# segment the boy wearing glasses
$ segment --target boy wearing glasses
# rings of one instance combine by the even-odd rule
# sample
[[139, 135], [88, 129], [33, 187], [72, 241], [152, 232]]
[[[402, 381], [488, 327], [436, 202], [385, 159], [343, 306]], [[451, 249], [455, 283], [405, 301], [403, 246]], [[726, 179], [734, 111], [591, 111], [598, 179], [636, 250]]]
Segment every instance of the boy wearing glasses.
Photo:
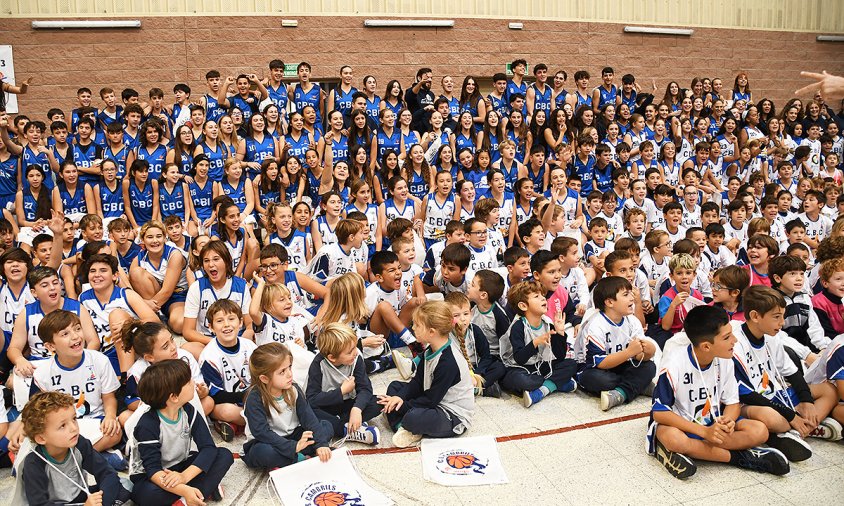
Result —
[[465, 222], [464, 227], [464, 231], [468, 238], [468, 246], [470, 253], [470, 261], [468, 270], [467, 279], [471, 279], [477, 271], [484, 269], [494, 269], [499, 267], [497, 255], [497, 251], [488, 244], [488, 232], [486, 223], [473, 217]]
[[[327, 292], [327, 288], [302, 272], [288, 270], [289, 264], [289, 254], [281, 244], [270, 243], [261, 250], [259, 262], [259, 273], [268, 284], [275, 283], [283, 283], [291, 293], [291, 298], [294, 305], [306, 310], [315, 316]], [[254, 292], [255, 286], [253, 281], [252, 289]]]

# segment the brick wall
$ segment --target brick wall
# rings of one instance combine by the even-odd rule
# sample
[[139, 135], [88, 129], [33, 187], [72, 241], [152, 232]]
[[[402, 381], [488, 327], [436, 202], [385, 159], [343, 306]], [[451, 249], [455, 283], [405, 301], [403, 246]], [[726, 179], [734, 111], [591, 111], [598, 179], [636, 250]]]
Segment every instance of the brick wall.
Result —
[[[525, 21], [525, 30], [508, 30], [506, 20], [458, 19], [453, 29], [364, 29], [363, 17], [299, 17], [299, 28], [281, 28], [281, 17], [144, 17], [141, 30], [31, 30], [29, 19], [5, 19], [4, 39], [14, 47], [15, 72], [19, 79], [35, 74], [36, 82], [28, 95], [19, 100], [21, 112], [42, 117], [52, 105], [68, 110], [75, 106], [75, 89], [84, 85], [95, 91], [106, 85], [119, 90], [130, 85], [144, 95], [151, 86], [163, 87], [170, 102], [173, 84], [186, 81], [196, 92], [202, 93], [204, 73], [212, 67], [233, 75], [246, 70], [262, 74], [269, 60], [277, 57], [287, 62], [309, 61], [314, 67], [313, 79], [336, 78], [341, 64], [352, 64], [358, 81], [368, 73], [379, 78], [379, 92], [394, 76], [408, 86], [420, 65], [433, 67], [436, 81], [444, 72], [460, 77], [470, 74], [487, 78], [519, 55], [531, 63], [546, 62], [552, 71], [562, 67], [570, 74], [583, 67], [593, 74], [592, 84], [598, 85], [600, 68], [607, 65], [615, 67], [618, 82], [622, 73], [632, 72], [647, 90], [653, 77], [661, 94], [669, 80], [676, 79], [685, 87], [695, 75], [723, 77], [726, 89], [740, 69], [748, 72], [755, 98], [768, 96], [781, 106], [804, 81], [799, 76], [799, 70], [822, 70], [844, 75], [844, 44], [818, 43], [811, 33], [697, 28], [692, 37], [654, 36], [622, 33], [622, 24]], [[575, 87], [570, 78], [567, 88]]]

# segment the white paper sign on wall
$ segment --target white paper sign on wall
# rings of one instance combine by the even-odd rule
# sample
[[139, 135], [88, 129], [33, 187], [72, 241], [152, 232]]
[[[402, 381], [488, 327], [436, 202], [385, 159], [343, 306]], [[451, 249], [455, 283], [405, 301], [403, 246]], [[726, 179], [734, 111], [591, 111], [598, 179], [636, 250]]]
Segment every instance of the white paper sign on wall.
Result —
[[[0, 77], [3, 83], [15, 84], [12, 45], [0, 45]], [[9, 93], [6, 93], [6, 111], [10, 113], [18, 113], [17, 95]]]

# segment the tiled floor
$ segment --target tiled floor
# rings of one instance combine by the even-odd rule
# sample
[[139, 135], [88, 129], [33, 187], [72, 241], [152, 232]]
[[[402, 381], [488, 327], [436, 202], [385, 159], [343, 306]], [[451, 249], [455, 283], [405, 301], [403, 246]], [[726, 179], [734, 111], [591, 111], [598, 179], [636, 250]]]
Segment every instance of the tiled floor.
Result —
[[[844, 444], [811, 440], [815, 455], [805, 463], [793, 464], [789, 475], [782, 477], [758, 474], [722, 465], [699, 463], [697, 475], [682, 482], [671, 477], [656, 460], [645, 453], [644, 435], [647, 417], [618, 422], [617, 418], [644, 413], [649, 409], [649, 400], [642, 398], [606, 413], [601, 412], [596, 399], [578, 391], [574, 394], [555, 394], [530, 409], [523, 408], [517, 398], [502, 400], [483, 398], [478, 400], [476, 414], [469, 434], [501, 436], [527, 434], [561, 428], [572, 428], [564, 432], [498, 443], [498, 450], [509, 479], [508, 484], [482, 487], [448, 488], [422, 480], [421, 453], [356, 455], [353, 460], [361, 475], [370, 485], [388, 495], [399, 505], [429, 504], [433, 505], [524, 504], [551, 505], [582, 504], [714, 504], [751, 502], [768, 505], [791, 504], [840, 504], [844, 493]], [[227, 491], [226, 505], [277, 505], [267, 488], [267, 475], [250, 470], [238, 459], [223, 482]], [[394, 370], [371, 378], [376, 393], [384, 393], [389, 382], [398, 378]], [[0, 480], [0, 504], [8, 504], [14, 480], [7, 476]], [[374, 421], [382, 430], [384, 447], [391, 446], [389, 432], [383, 418]], [[240, 452], [243, 440], [239, 439], [230, 445], [232, 451]], [[369, 448], [362, 445], [350, 444], [351, 449]]]

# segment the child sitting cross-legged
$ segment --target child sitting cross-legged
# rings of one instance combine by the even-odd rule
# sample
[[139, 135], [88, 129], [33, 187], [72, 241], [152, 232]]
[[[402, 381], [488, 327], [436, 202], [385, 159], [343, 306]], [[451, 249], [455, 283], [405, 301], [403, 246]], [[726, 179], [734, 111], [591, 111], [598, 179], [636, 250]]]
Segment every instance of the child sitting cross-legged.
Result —
[[378, 427], [367, 426], [366, 422], [378, 416], [382, 410], [373, 394], [372, 386], [367, 374], [363, 358], [358, 348], [359, 342], [357, 334], [350, 326], [342, 323], [329, 323], [321, 330], [317, 340], [317, 346], [320, 351], [316, 356], [310, 366], [306, 392], [307, 398], [317, 418], [327, 421], [332, 425], [334, 436], [339, 437], [345, 436], [346, 440], [377, 445], [380, 438]]
[[507, 369], [506, 373], [501, 382], [505, 389], [516, 392], [522, 392], [523, 402], [526, 408], [540, 401], [554, 391], [573, 392], [578, 387], [573, 378], [577, 367], [575, 361], [566, 357], [567, 347], [565, 332], [565, 317], [561, 309], [557, 308], [553, 322], [546, 314], [548, 303], [545, 296], [546, 290], [539, 281], [526, 281], [513, 286], [508, 292], [508, 303], [517, 313], [506, 334], [500, 338], [500, 355]]
[[[138, 388], [141, 400], [151, 408], [140, 417], [134, 430], [137, 458], [132, 460], [136, 465], [130, 471], [130, 478], [133, 483], [132, 500], [138, 504], [157, 506], [177, 504], [181, 498], [183, 503], [191, 506], [205, 504], [205, 500], [222, 500], [223, 492], [220, 483], [233, 462], [233, 454], [227, 449], [216, 446], [202, 417], [189, 402], [195, 395], [195, 387], [188, 364], [178, 359], [160, 361], [150, 366], [141, 378]], [[197, 451], [191, 451], [194, 444]]]
[[733, 355], [735, 373], [739, 386], [739, 396], [742, 403], [742, 416], [763, 422], [769, 430], [767, 445], [781, 451], [789, 461], [796, 462], [808, 459], [812, 454], [812, 450], [803, 438], [810, 436], [832, 440], [841, 439], [842, 427], [840, 422], [828, 416], [838, 404], [835, 388], [829, 383], [808, 385], [801, 371], [789, 358], [784, 349], [781, 331], [786, 304], [781, 294], [771, 288], [758, 285], [753, 285], [744, 290], [743, 297], [746, 321], [737, 334], [737, 341]]
[[258, 347], [253, 353], [249, 362], [249, 369], [252, 380], [252, 385], [247, 395], [244, 410], [247, 422], [247, 441], [244, 446], [243, 460], [249, 467], [269, 469], [284, 467], [305, 459], [305, 455], [318, 456], [323, 463], [331, 458], [329, 443], [332, 433], [332, 428], [329, 422], [317, 418], [300, 388], [293, 382], [292, 355], [289, 349], [280, 343], [273, 342]]
[[[76, 400], [70, 395], [56, 391], [38, 393], [29, 399], [21, 414], [24, 432], [36, 446], [24, 459], [18, 477], [22, 484], [23, 497], [17, 497], [14, 504], [28, 503], [32, 505], [57, 504], [113, 505], [128, 502], [130, 494], [120, 483], [117, 474], [100, 454], [94, 450], [90, 441], [80, 434], [76, 418]], [[95, 478], [96, 486], [88, 485], [88, 472]]]
[[[501, 397], [501, 391], [498, 383], [504, 376], [506, 369], [498, 356], [490, 353], [489, 341], [478, 325], [472, 323], [473, 316], [470, 306], [470, 299], [462, 293], [454, 292], [445, 296], [444, 300], [451, 308], [454, 319], [455, 329], [453, 335], [459, 344], [470, 367], [475, 385], [475, 394], [499, 398]], [[478, 280], [480, 273], [489, 271], [480, 271], [473, 281]]]
[[400, 448], [411, 446], [426, 436], [442, 438], [460, 435], [469, 428], [475, 409], [471, 372], [464, 356], [450, 337], [454, 329], [453, 314], [447, 303], [439, 301], [429, 301], [422, 304], [413, 315], [413, 324], [417, 340], [426, 347], [412, 379], [406, 383], [395, 381], [388, 384], [387, 395], [379, 396], [379, 404], [383, 405], [389, 424], [396, 432], [393, 437], [393, 443]]
[[651, 383], [656, 373], [656, 367], [653, 361], [656, 345], [652, 340], [646, 337], [640, 321], [634, 316], [635, 306], [634, 288], [627, 279], [615, 275], [599, 279], [593, 292], [593, 302], [599, 313], [592, 316], [581, 328], [575, 343], [575, 356], [582, 365], [578, 377], [578, 382], [584, 390], [600, 395], [602, 410], [606, 411], [625, 402], [630, 402], [645, 391]]
[[767, 428], [760, 422], [740, 417], [739, 389], [734, 374], [734, 365], [731, 359], [736, 341], [728, 315], [721, 307], [699, 306], [692, 309], [683, 325], [691, 345], [674, 349], [663, 357], [654, 395], [648, 434], [649, 453], [653, 454], [673, 476], [682, 479], [692, 476], [697, 468], [693, 459], [721, 462], [748, 469], [782, 475], [789, 472], [789, 462], [781, 452], [773, 448], [759, 448], [768, 438]]

